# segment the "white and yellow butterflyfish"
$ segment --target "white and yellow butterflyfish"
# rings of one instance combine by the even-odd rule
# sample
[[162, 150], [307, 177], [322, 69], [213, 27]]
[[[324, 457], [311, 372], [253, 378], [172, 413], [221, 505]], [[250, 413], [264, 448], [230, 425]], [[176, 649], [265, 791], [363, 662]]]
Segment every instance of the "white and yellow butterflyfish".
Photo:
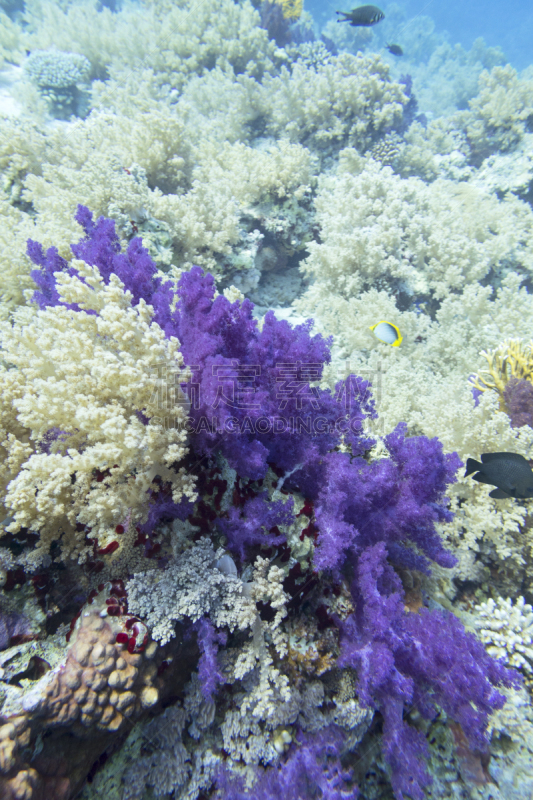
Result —
[[394, 347], [399, 347], [403, 339], [403, 338], [397, 326], [387, 321], [381, 321], [370, 327], [370, 329], [379, 340], [388, 344]]

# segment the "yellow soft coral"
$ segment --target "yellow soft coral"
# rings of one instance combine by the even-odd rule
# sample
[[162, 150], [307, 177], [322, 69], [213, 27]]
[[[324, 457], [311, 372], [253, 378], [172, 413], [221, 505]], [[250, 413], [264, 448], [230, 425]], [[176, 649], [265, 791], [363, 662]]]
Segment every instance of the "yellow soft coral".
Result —
[[61, 305], [36, 312], [26, 307], [15, 313], [13, 326], [5, 322], [0, 329], [2, 365], [0, 369], [3, 389], [0, 399], [0, 482], [4, 495], [4, 511], [14, 520], [7, 528], [12, 533], [24, 528], [40, 533], [40, 542], [32, 560], [40, 563], [53, 540], [60, 540], [63, 558], [86, 558], [85, 531], [103, 547], [115, 537], [115, 527], [127, 520], [133, 525], [144, 518], [150, 488], [157, 491], [156, 476], [171, 484], [174, 502], [194, 495], [193, 481], [183, 468], [175, 469], [186, 453], [186, 433], [180, 428], [186, 416], [183, 396], [161, 391], [161, 365], [171, 372], [175, 387], [186, 378], [177, 338], [166, 339], [162, 330], [152, 319], [154, 310], [141, 301], [133, 308], [132, 296], [114, 274], [106, 286], [97, 269], [74, 259], [79, 276], [56, 275], [60, 293], [65, 303], [76, 303], [85, 311], [75, 312]]
[[276, 0], [277, 3], [282, 6], [283, 14], [284, 18], [291, 21], [294, 21], [300, 18], [303, 10], [303, 0]]
[[504, 392], [509, 380], [513, 379], [533, 381], [533, 342], [527, 345], [520, 339], [510, 339], [505, 341], [495, 349], [480, 353], [488, 360], [488, 370], [483, 370], [472, 378], [472, 382], [477, 389], [483, 391], [490, 389], [494, 390], [499, 394], [500, 402], [500, 410], [505, 411]]

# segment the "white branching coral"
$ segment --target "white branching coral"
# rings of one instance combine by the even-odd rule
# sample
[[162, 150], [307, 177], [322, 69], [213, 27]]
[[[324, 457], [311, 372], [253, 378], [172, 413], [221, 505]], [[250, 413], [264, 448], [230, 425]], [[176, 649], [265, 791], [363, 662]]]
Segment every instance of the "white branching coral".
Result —
[[321, 177], [316, 204], [322, 242], [309, 244], [311, 254], [305, 265], [306, 273], [345, 296], [354, 296], [369, 285], [399, 283], [408, 294], [424, 294], [432, 292], [440, 298], [483, 278], [504, 261], [532, 271], [533, 213], [528, 205], [512, 196], [500, 201], [473, 185], [440, 179], [429, 185], [417, 178], [403, 179], [375, 161], [362, 158], [352, 149], [348, 148], [341, 153], [338, 172]]
[[230, 630], [250, 628], [257, 614], [254, 604], [245, 593], [245, 584], [237, 577], [218, 568], [217, 563], [223, 554], [222, 548], [215, 552], [209, 539], [203, 538], [191, 548], [186, 550], [171, 563], [164, 572], [152, 571], [136, 574], [127, 584], [129, 609], [147, 622], [154, 639], [166, 644], [174, 635], [175, 623], [186, 618], [196, 621], [207, 614], [216, 627], [228, 626]]
[[257, 557], [254, 567], [253, 580], [250, 593], [254, 601], [267, 604], [276, 612], [271, 622], [262, 621], [258, 613], [253, 620], [251, 641], [244, 645], [235, 662], [232, 675], [236, 679], [245, 679], [245, 683], [249, 684], [248, 691], [242, 702], [241, 715], [250, 712], [255, 719], [266, 719], [271, 717], [279, 702], [287, 702], [290, 697], [289, 679], [274, 663], [274, 659], [267, 644], [266, 635], [273, 645], [277, 656], [281, 659], [288, 653], [288, 634], [280, 625], [287, 614], [286, 605], [289, 598], [283, 588], [284, 570], [263, 558]]
[[533, 610], [531, 605], [525, 603], [524, 597], [519, 596], [514, 604], [511, 598], [504, 599], [500, 597], [495, 600], [491, 598], [473, 609], [476, 617], [475, 624], [478, 634], [490, 655], [503, 660], [511, 666], [523, 670], [529, 674], [533, 674]]
[[[273, 631], [278, 628], [282, 620], [287, 616], [286, 604], [289, 598], [283, 588], [283, 581], [285, 577], [285, 571], [281, 568], [275, 565], [270, 566], [269, 560], [264, 558], [259, 557], [255, 560], [252, 588], [251, 592], [253, 599], [259, 602], [267, 602], [276, 612], [270, 628]], [[286, 654], [286, 645], [283, 645], [283, 652], [279, 652], [280, 656]]]
[[76, 303], [83, 311], [74, 311], [60, 305], [37, 311], [24, 307], [15, 314], [13, 326], [5, 322], [0, 329], [2, 361], [1, 374], [3, 389], [0, 399], [0, 484], [4, 492], [3, 510], [14, 519], [7, 530], [15, 532], [24, 527], [40, 533], [40, 541], [32, 557], [39, 564], [53, 539], [61, 540], [63, 558], [84, 558], [86, 547], [80, 526], [87, 526], [100, 546], [105, 546], [118, 523], [141, 521], [145, 512], [150, 488], [157, 489], [153, 481], [158, 476], [171, 484], [174, 501], [194, 496], [194, 484], [183, 468], [173, 469], [186, 455], [186, 435], [180, 424], [185, 421], [186, 409], [180, 397], [173, 398], [164, 413], [175, 422], [166, 428], [161, 421], [161, 399], [157, 384], [157, 365], [162, 361], [173, 366], [176, 374], [186, 376], [177, 338], [166, 339], [162, 330], [152, 319], [154, 310], [142, 300], [133, 308], [132, 296], [114, 274], [106, 286], [97, 269], [75, 259], [72, 263], [78, 275], [55, 274], [60, 295], [64, 303]]
[[[123, 218], [137, 219], [144, 208], [149, 213], [151, 196], [144, 177], [132, 171], [132, 161], [123, 163], [115, 153], [109, 142], [102, 146], [105, 150], [105, 155], [97, 151], [84, 140], [82, 148], [77, 135], [83, 140], [87, 131], [80, 123], [75, 140], [79, 145], [79, 153], [74, 157], [66, 142], [63, 157], [58, 159], [59, 163], [44, 162], [40, 175], [29, 174], [24, 182], [23, 199], [32, 203], [38, 214], [39, 226], [53, 225], [60, 221], [64, 232], [59, 241], [76, 241], [79, 237], [80, 230], [73, 218], [81, 194], [94, 214], [111, 216], [119, 222], [119, 233], [124, 234], [120, 224]], [[69, 248], [65, 248], [65, 257], [70, 260]]]

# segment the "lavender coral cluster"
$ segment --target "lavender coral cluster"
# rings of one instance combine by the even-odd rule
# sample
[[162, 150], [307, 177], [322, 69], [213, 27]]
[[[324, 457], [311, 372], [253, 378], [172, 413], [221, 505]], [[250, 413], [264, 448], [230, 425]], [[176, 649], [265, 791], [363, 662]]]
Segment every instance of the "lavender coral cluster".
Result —
[[533, 386], [529, 380], [512, 378], [508, 383], [504, 392], [505, 405], [513, 427], [521, 427], [525, 425], [533, 426]]
[[[338, 666], [356, 669], [358, 699], [383, 715], [383, 748], [396, 798], [423, 798], [428, 780], [423, 757], [428, 753], [425, 737], [404, 718], [414, 706], [425, 719], [432, 719], [440, 708], [461, 725], [473, 749], [485, 747], [488, 715], [505, 703], [496, 686], [514, 682], [513, 673], [489, 657], [480, 643], [450, 613], [423, 608], [417, 613], [406, 612], [399, 568], [429, 572], [431, 561], [450, 568], [455, 558], [443, 548], [435, 524], [451, 519], [444, 496], [461, 462], [456, 454], [444, 454], [439, 440], [407, 436], [406, 426], [400, 425], [384, 441], [390, 457], [370, 461], [366, 455], [375, 443], [363, 434], [363, 419], [377, 415], [367, 382], [353, 375], [338, 384], [335, 392], [316, 388], [329, 357], [330, 341], [312, 333], [312, 320], [294, 328], [269, 312], [259, 327], [250, 300], [232, 302], [216, 292], [213, 278], [197, 267], [182, 275], [177, 287], [161, 276], [137, 237], [122, 254], [113, 221], [101, 218], [94, 222], [89, 210], [79, 205], [76, 217], [86, 234], [72, 249], [75, 256], [98, 268], [105, 282], [115, 272], [137, 303], [142, 299], [154, 308], [154, 318], [168, 336], [176, 336], [193, 377], [188, 390], [190, 402], [190, 468], [198, 474], [200, 488], [220, 455], [237, 474], [233, 505], [224, 511], [203, 502], [175, 504], [162, 492], [153, 496], [144, 534], [149, 537], [161, 518], [190, 517], [204, 532], [227, 536], [227, 546], [243, 569], [259, 551], [269, 547], [287, 548], [286, 536], [279, 529], [295, 520], [293, 502], [270, 502], [263, 485], [269, 469], [279, 477], [279, 486], [286, 495], [297, 493], [305, 498], [314, 537], [314, 584], [348, 584], [354, 610], [345, 620], [333, 619], [341, 637]], [[330, 754], [340, 752], [341, 744], [334, 731], [328, 731], [328, 759], [317, 760], [314, 742], [301, 739], [280, 767], [267, 770], [254, 796], [300, 798], [306, 779], [321, 787], [323, 797], [357, 796], [339, 765], [333, 769]], [[73, 270], [51, 247], [46, 254], [39, 245], [30, 241], [27, 251], [38, 268], [32, 274], [38, 288], [34, 298], [41, 308], [60, 303], [54, 272]], [[226, 632], [215, 630], [208, 619], [195, 623], [200, 652], [199, 670], [206, 696], [211, 698], [224, 678], [217, 666], [217, 648], [226, 644]], [[244, 793], [222, 775], [218, 791], [221, 797], [240, 798]], [[238, 393], [221, 392], [221, 376], [237, 376]], [[294, 391], [295, 368], [301, 376]]]

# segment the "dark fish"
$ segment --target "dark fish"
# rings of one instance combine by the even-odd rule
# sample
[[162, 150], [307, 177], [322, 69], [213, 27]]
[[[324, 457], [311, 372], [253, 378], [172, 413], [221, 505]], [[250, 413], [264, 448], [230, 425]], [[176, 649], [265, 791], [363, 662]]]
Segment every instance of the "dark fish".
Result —
[[399, 45], [395, 44], [391, 44], [387, 43], [386, 46], [387, 49], [392, 55], [397, 56], [403, 56], [403, 51], [401, 47]]
[[350, 12], [337, 11], [336, 14], [342, 14], [343, 18], [336, 21], [341, 22], [348, 21], [351, 26], [372, 26], [383, 20], [385, 15], [378, 7], [371, 5], [366, 5], [355, 8]]
[[487, 453], [481, 455], [482, 464], [471, 458], [467, 459], [465, 477], [477, 471], [473, 479], [479, 482], [496, 486], [497, 488], [490, 492], [489, 496], [499, 499], [511, 497], [519, 499], [533, 497], [533, 473], [528, 461], [520, 454], [505, 452]]

